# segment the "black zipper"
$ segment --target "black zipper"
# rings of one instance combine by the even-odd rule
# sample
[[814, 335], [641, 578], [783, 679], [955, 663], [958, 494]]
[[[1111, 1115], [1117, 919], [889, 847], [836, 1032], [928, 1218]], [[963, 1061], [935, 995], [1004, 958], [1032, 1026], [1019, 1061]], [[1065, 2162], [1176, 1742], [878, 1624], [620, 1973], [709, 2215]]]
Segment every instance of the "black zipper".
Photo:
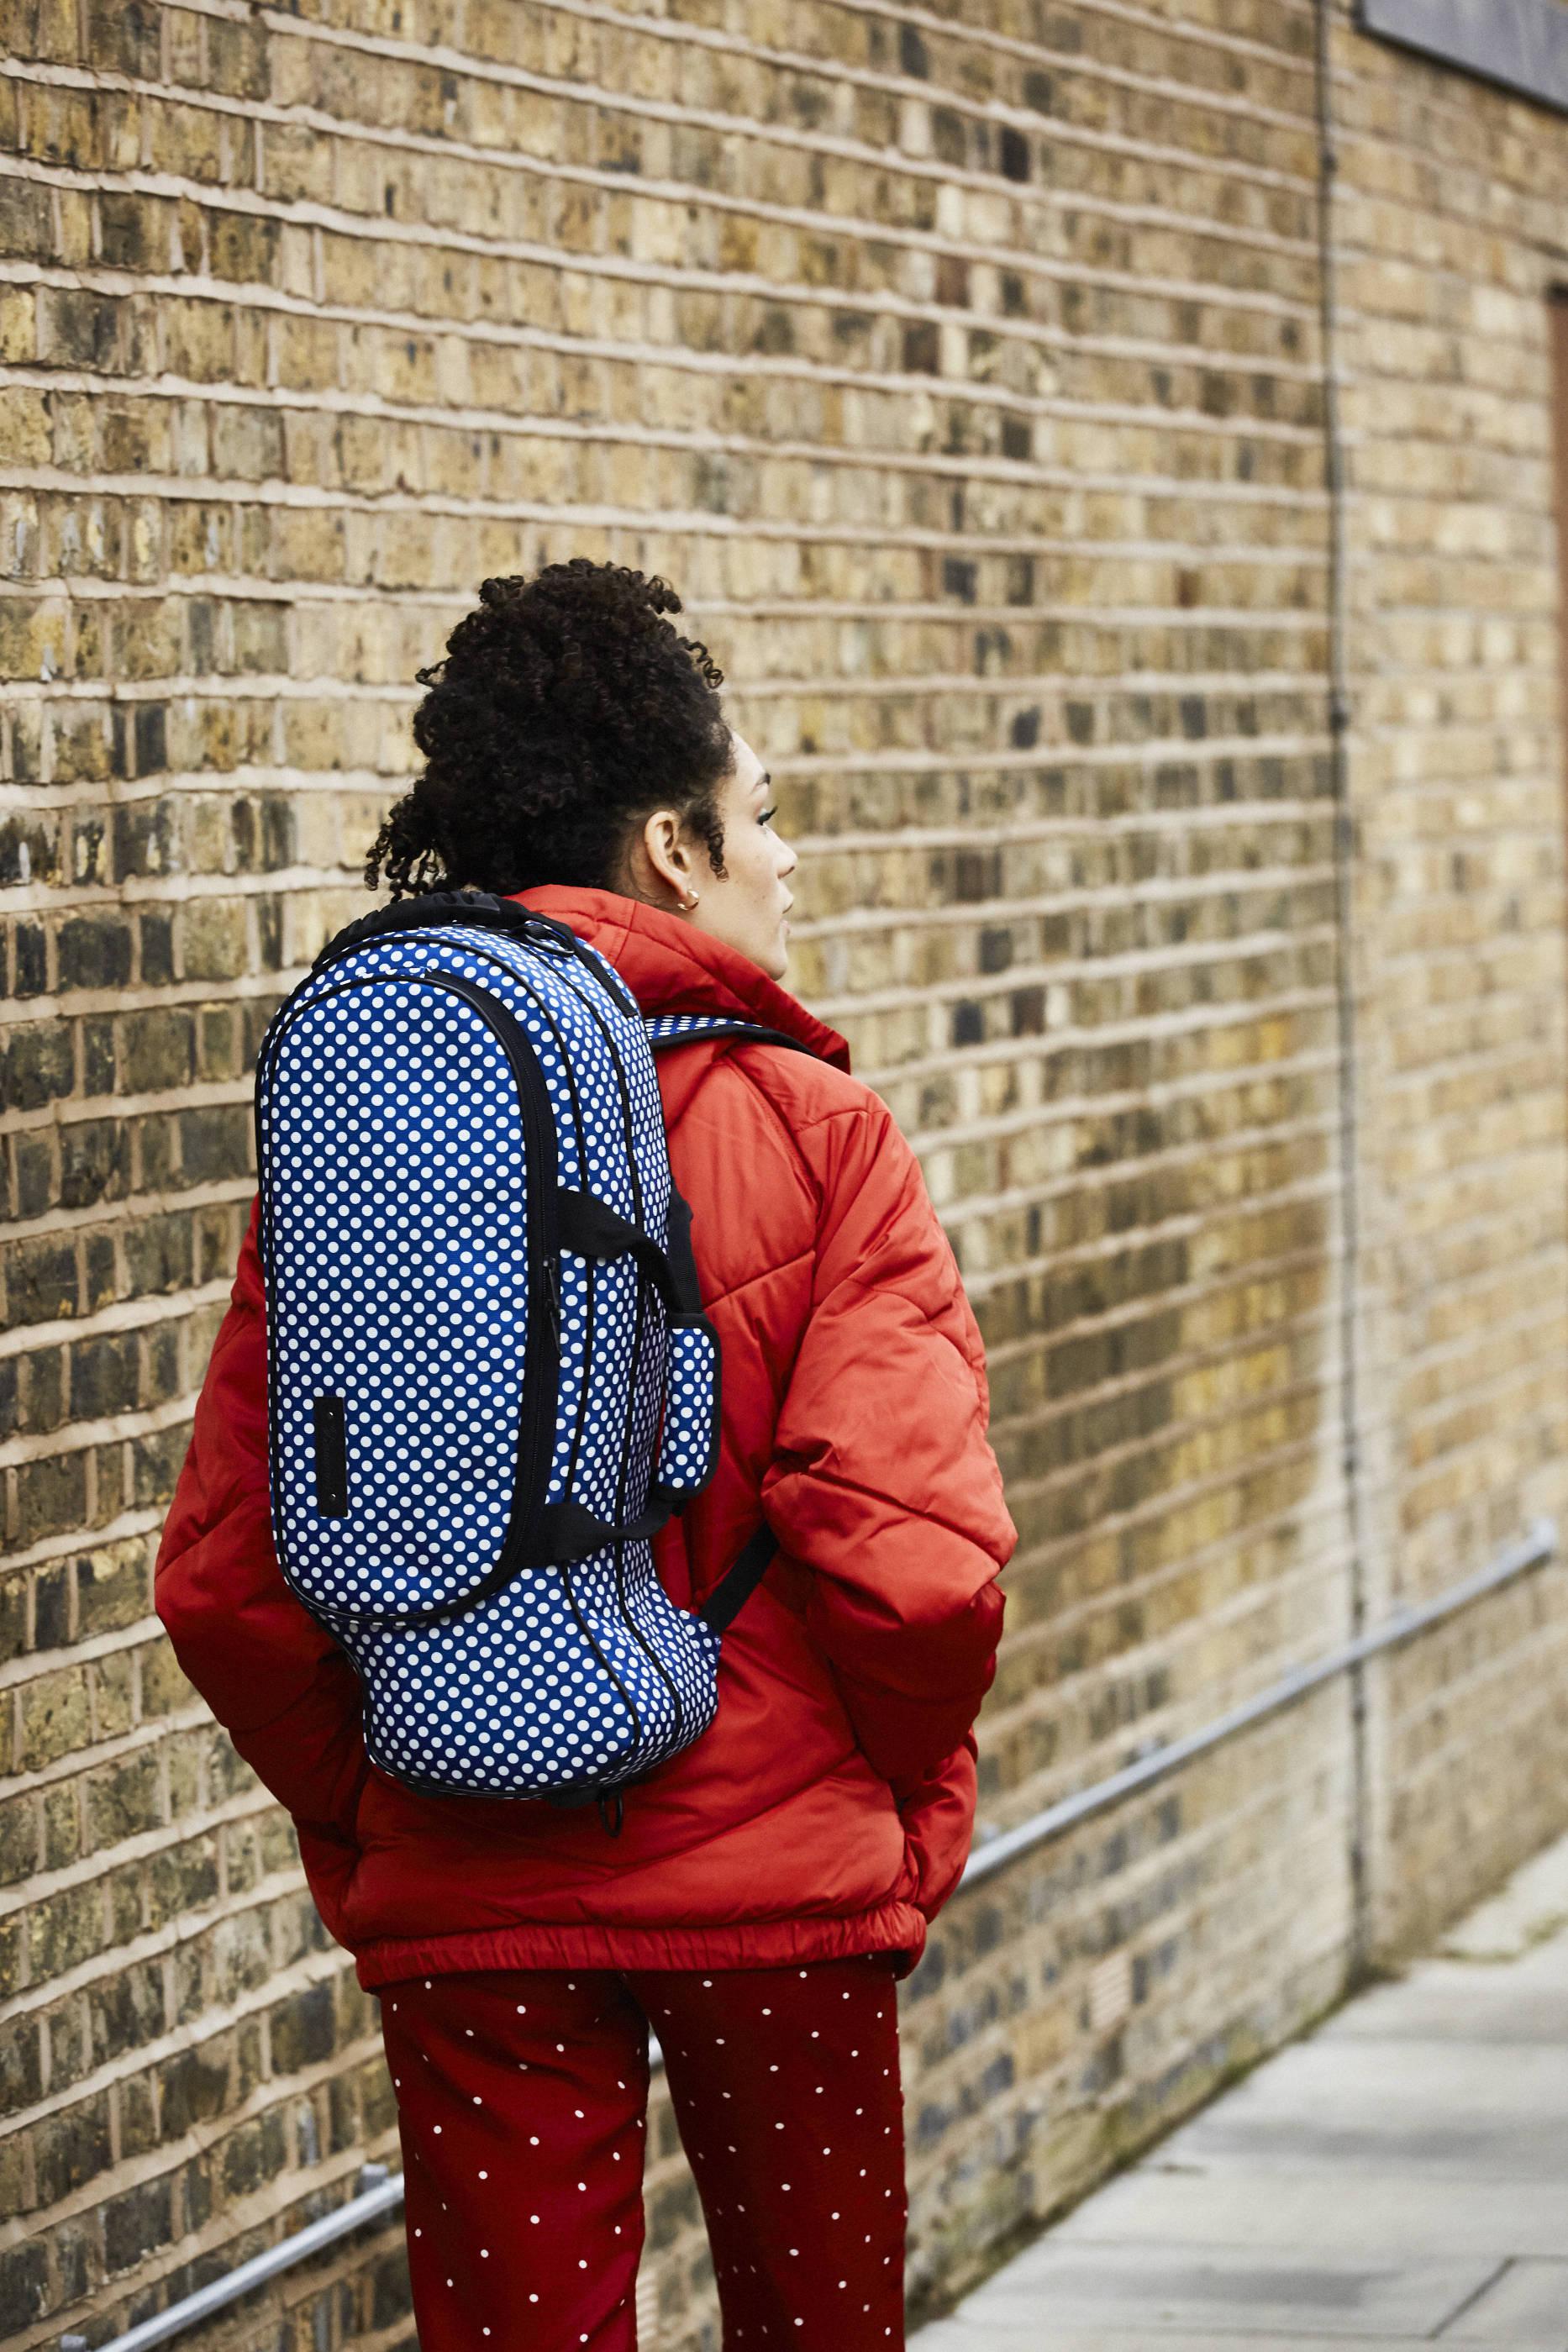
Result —
[[[616, 1075], [636, 1213], [640, 1224], [645, 1205], [632, 1127], [628, 1087], [618, 1046], [595, 1002], [577, 984], [575, 973], [570, 968], [562, 973], [563, 980], [601, 1033]], [[624, 1547], [618, 1539], [614, 1546], [614, 1568], [617, 1601], [624, 1628], [666, 1686], [675, 1712], [674, 1738], [679, 1741], [685, 1726], [686, 1709], [679, 1684], [637, 1622], [626, 1591]], [[591, 1370], [595, 1295], [595, 1260], [586, 1260], [585, 1333], [580, 1411], [574, 1435], [567, 1477], [567, 1492], [571, 1491], [583, 1431]], [[586, 1130], [564, 1041], [547, 1006], [539, 1005], [557, 1041], [571, 1090], [581, 1150], [585, 1163]], [[647, 1317], [646, 1286], [639, 1268], [631, 1382], [633, 1392], [642, 1355]], [[517, 985], [521, 977], [487, 945], [468, 949], [477, 959], [491, 962]], [[624, 1511], [626, 1454], [624, 1445], [616, 1506], [617, 1520]], [[575, 1596], [563, 1570], [568, 1600], [576, 1611]], [[559, 1284], [559, 1252], [552, 1260]], [[626, 1436], [630, 1434], [629, 1409]]]
[[[559, 1384], [558, 1168], [553, 1117], [537, 1059], [518, 1020], [498, 998], [459, 975], [426, 975], [418, 982], [458, 995], [471, 1005], [499, 1040], [514, 1076], [522, 1119], [531, 1210], [526, 1219], [529, 1328], [524, 1363], [516, 1475], [511, 1511], [497, 1570], [520, 1549], [533, 1549], [538, 1537], [537, 1513], [548, 1478], [554, 1437], [554, 1400]], [[536, 1501], [531, 1515], [525, 1507], [531, 1495]], [[548, 1415], [543, 1408], [547, 1391], [552, 1407]]]
[[[563, 978], [601, 1033], [616, 1075], [636, 1214], [639, 1224], [645, 1224], [645, 1202], [635, 1145], [629, 1089], [619, 1048], [597, 1005], [574, 984], [574, 976], [568, 972]], [[679, 1746], [685, 1727], [686, 1709], [679, 1685], [637, 1621], [626, 1591], [622, 1544], [617, 1540], [615, 1552], [617, 1591], [623, 1620], [635, 1643], [643, 1651], [668, 1692], [674, 1710], [673, 1741]], [[647, 1325], [647, 1286], [639, 1260], [636, 1331], [631, 1374], [632, 1398], [629, 1402], [616, 1506], [617, 1518], [625, 1509], [625, 1472], [637, 1381]]]
[[[529, 1249], [529, 1330], [521, 1387], [518, 1465], [510, 1519], [496, 1566], [462, 1607], [468, 1608], [504, 1589], [537, 1549], [539, 1527], [553, 1451], [559, 1388], [559, 1169], [553, 1114], [535, 1053], [515, 1014], [490, 992], [458, 974], [426, 978], [424, 984], [443, 988], [468, 1002], [496, 1035], [514, 1073], [522, 1116], [529, 1183], [540, 1213], [527, 1217]], [[634, 1697], [595, 1638], [577, 1598], [567, 1562], [558, 1562], [557, 1574], [580, 1633], [628, 1711], [635, 1743], [642, 1738], [642, 1720]], [[546, 1318], [548, 1314], [549, 1343], [542, 1344]], [[526, 1508], [531, 1493], [535, 1507]]]
[[[595, 1297], [595, 1262], [591, 1258], [584, 1260], [585, 1300], [582, 1380], [564, 1479], [565, 1493], [572, 1494], [585, 1426], [593, 1362], [594, 1312]], [[560, 1026], [547, 1003], [530, 989], [531, 998], [554, 1037], [570, 1094], [577, 1139], [579, 1160], [585, 1170], [587, 1151], [587, 1131], [576, 1080]], [[515, 985], [530, 988], [528, 978], [484, 946], [468, 946], [466, 950], [476, 960], [489, 963]], [[547, 1274], [552, 1287], [558, 1342], [561, 1283], [559, 1251], [547, 1261]]]

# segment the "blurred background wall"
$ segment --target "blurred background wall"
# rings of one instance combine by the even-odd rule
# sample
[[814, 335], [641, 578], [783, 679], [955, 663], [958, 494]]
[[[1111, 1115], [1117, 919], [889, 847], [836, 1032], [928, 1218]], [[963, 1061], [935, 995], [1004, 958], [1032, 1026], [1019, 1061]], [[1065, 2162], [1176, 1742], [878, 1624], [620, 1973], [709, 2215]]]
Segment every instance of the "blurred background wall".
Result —
[[[1554, 289], [1568, 277], [1568, 121], [1294, 0], [6, 0], [0, 91], [0, 873], [5, 880], [0, 1831], [0, 2328], [24, 2352], [73, 2330], [96, 2343], [352, 2194], [363, 2158], [396, 2158], [373, 2009], [312, 1919], [289, 1832], [181, 1682], [149, 1608], [151, 1559], [252, 1192], [248, 1065], [272, 1004], [363, 897], [357, 871], [381, 811], [410, 772], [413, 682], [484, 576], [582, 551], [667, 572], [720, 656], [803, 853], [792, 985], [836, 1024], [915, 1141], [987, 1337], [996, 1444], [1020, 1530], [1003, 1670], [984, 1725], [983, 1836], [1010, 1828], [1476, 1570], [1568, 1497], [1568, 1069], [1559, 578], [1552, 497]], [[1342, 1990], [1354, 1968], [1409, 1948], [1568, 1819], [1568, 1578], [1555, 1558], [961, 1892], [906, 1996], [915, 2298], [923, 2308]], [[343, 2244], [200, 2339], [325, 2351], [410, 2343], [395, 2228]], [[716, 2340], [696, 2204], [665, 2112], [655, 2138], [644, 2342], [685, 2352]]]

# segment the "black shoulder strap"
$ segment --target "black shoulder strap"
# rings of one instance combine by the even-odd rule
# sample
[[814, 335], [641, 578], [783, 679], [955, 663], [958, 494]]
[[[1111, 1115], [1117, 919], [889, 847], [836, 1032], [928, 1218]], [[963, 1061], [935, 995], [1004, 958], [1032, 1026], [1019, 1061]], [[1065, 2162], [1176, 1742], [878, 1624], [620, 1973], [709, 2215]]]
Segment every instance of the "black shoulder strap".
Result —
[[733, 1563], [710, 1593], [697, 1613], [714, 1633], [722, 1634], [761, 1581], [778, 1548], [778, 1539], [764, 1518]]
[[[779, 1547], [776, 1536], [764, 1518], [742, 1549], [740, 1555], [697, 1612], [712, 1632], [721, 1635], [759, 1585]], [[657, 1053], [687, 1043], [719, 1036], [733, 1035], [774, 1044], [811, 1055], [812, 1048], [786, 1033], [765, 1025], [717, 1016], [654, 1016], [646, 1023], [650, 1047]], [[672, 1023], [669, 1028], [660, 1027], [661, 1019]]]

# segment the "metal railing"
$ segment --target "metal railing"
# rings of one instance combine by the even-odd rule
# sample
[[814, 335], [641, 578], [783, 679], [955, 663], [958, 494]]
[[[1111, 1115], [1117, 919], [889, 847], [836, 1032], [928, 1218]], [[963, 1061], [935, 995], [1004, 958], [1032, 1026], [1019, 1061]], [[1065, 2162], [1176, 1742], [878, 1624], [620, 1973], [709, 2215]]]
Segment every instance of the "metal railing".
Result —
[[1483, 1568], [1427, 1602], [1399, 1607], [1382, 1625], [1279, 1678], [1256, 1696], [1190, 1734], [1161, 1745], [1105, 1779], [1047, 1807], [1015, 1827], [989, 1838], [972, 1853], [960, 1884], [965, 1887], [985, 1878], [1014, 1859], [1157, 1781], [1245, 1730], [1295, 1704], [1327, 1683], [1433, 1626], [1552, 1557], [1558, 1544], [1556, 1522], [1543, 1517], [1533, 1523], [1528, 1534]]
[[[1285, 1675], [1251, 1698], [1189, 1734], [1162, 1744], [1123, 1768], [986, 1840], [970, 1857], [960, 1887], [980, 1884], [1022, 1855], [1160, 1781], [1231, 1738], [1289, 1707], [1327, 1684], [1444, 1621], [1554, 1556], [1559, 1538], [1555, 1521], [1543, 1517], [1486, 1566], [1426, 1602], [1399, 1607], [1379, 1627]], [[381, 2164], [362, 2167], [359, 2192], [345, 2204], [98, 2348], [98, 2352], [149, 2352], [359, 2229], [389, 2217], [403, 2203], [404, 2181]], [[89, 2337], [68, 2333], [59, 2338], [59, 2352], [89, 2352]], [[662, 2063], [657, 2042], [650, 2042], [650, 2061]]]
[[[100, 2352], [143, 2352], [180, 2334], [366, 2224], [385, 2218], [401, 2206], [405, 2189], [402, 2175], [391, 2176], [385, 2164], [367, 2164], [360, 2169], [361, 2192], [336, 2210], [310, 2224], [100, 2347]], [[82, 2334], [68, 2333], [60, 2337], [60, 2352], [89, 2352], [89, 2339]]]

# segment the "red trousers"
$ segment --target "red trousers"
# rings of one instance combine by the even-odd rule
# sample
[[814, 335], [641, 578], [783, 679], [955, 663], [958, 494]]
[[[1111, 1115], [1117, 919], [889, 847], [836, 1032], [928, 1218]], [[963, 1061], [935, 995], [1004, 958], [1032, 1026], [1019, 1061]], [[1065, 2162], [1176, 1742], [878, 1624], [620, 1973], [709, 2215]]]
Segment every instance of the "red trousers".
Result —
[[886, 1960], [872, 1957], [794, 1968], [708, 1973], [491, 1971], [402, 1982], [382, 1995], [382, 2029], [399, 2106], [415, 2310], [422, 2352], [636, 2352], [636, 2277], [643, 2236], [642, 2179], [650, 2024], [661, 2046], [678, 2122], [702, 2200], [719, 2285], [725, 2348], [795, 2346], [807, 2352], [898, 2352], [903, 2345], [904, 2143], [894, 1984]]

